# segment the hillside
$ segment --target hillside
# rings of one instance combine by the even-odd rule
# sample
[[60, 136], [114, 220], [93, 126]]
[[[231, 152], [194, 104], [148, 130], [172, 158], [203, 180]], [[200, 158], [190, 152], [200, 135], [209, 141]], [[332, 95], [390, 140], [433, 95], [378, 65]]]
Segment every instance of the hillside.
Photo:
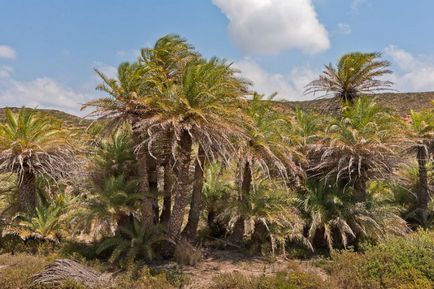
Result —
[[[67, 113], [62, 111], [49, 109], [37, 109], [40, 111], [48, 114], [64, 121], [66, 126], [71, 127], [86, 127], [90, 125], [92, 121], [84, 118]], [[5, 118], [5, 109], [7, 108], [0, 108], [0, 122], [3, 122]], [[13, 111], [16, 111], [20, 108], [13, 107], [7, 107]]]
[[[432, 107], [432, 102], [434, 99], [434, 92], [421, 92], [419, 93], [384, 93], [375, 95], [376, 101], [383, 106], [401, 115], [407, 115], [410, 109], [420, 110]], [[337, 107], [337, 101], [332, 99], [316, 99], [318, 100], [304, 101], [281, 101], [276, 103], [284, 109], [300, 107], [302, 110], [323, 112], [331, 107]], [[78, 127], [87, 127], [93, 121], [57, 110], [45, 109], [38, 109], [41, 111], [50, 114], [55, 117], [64, 120], [67, 126]], [[0, 122], [4, 121], [4, 112], [5, 108], [0, 108]], [[19, 108], [9, 108], [15, 111]]]
[[[418, 111], [424, 109], [432, 107], [432, 102], [434, 99], [434, 92], [419, 92], [417, 93], [387, 93], [377, 94], [373, 96], [380, 105], [393, 111], [401, 115], [407, 115], [411, 109]], [[329, 99], [316, 99], [318, 100], [306, 101], [295, 101], [281, 102], [279, 103], [283, 108], [288, 106], [292, 108], [299, 107], [304, 110], [311, 111], [318, 111], [320, 112], [325, 110], [329, 107], [337, 107], [337, 101]]]

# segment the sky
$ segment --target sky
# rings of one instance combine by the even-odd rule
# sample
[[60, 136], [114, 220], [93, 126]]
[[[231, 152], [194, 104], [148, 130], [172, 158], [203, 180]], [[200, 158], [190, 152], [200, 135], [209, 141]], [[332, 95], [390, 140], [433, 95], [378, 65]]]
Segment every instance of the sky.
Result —
[[158, 0], [0, 0], [0, 106], [22, 106], [57, 109], [83, 116], [80, 106], [87, 101], [102, 95], [94, 87], [100, 82], [94, 71], [95, 67], [111, 77], [116, 77], [116, 67], [124, 61], [136, 61], [140, 48], [152, 46], [157, 39], [167, 34], [178, 34], [187, 39], [205, 57], [215, 56], [226, 59], [241, 71], [242, 76], [254, 82], [254, 89], [263, 94], [278, 93], [277, 99], [296, 100], [313, 99], [313, 95], [304, 95], [304, 86], [320, 74], [325, 64], [334, 63], [342, 54], [353, 51], [372, 52], [382, 52], [384, 58], [391, 61], [394, 73], [387, 78], [395, 82], [395, 89], [402, 92], [434, 90], [434, 16], [434, 0], [404, 0]]

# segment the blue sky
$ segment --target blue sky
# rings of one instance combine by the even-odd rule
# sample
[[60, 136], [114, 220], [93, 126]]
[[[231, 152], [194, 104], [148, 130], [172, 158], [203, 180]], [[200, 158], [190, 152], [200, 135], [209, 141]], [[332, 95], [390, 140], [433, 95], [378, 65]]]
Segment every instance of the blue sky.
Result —
[[400, 91], [421, 91], [434, 90], [434, 38], [432, 33], [434, 26], [434, 0], [409, 1], [405, 0], [201, 0], [93, 0], [38, 0], [0, 0], [0, 106], [25, 106], [62, 109], [77, 114], [82, 103], [99, 95], [94, 89], [98, 81], [92, 68], [99, 68], [111, 77], [115, 75], [117, 65], [124, 61], [133, 61], [141, 47], [150, 46], [160, 37], [169, 33], [176, 33], [186, 38], [206, 57], [216, 56], [233, 61], [235, 66], [241, 69], [243, 75], [253, 81], [257, 90], [267, 94], [277, 91], [281, 99], [298, 100], [313, 98], [303, 95], [303, 86], [320, 73], [324, 64], [335, 61], [342, 54], [351, 51], [381, 51], [393, 64], [394, 74], [389, 77]]

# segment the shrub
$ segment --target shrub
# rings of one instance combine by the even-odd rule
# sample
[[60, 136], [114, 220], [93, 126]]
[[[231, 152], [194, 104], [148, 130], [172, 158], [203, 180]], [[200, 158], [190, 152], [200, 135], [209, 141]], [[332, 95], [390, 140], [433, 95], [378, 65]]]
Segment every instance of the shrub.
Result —
[[233, 273], [221, 274], [214, 279], [214, 284], [208, 289], [320, 289], [333, 288], [327, 281], [323, 281], [319, 276], [307, 273], [294, 271], [288, 272], [280, 272], [273, 276], [262, 276], [250, 277], [237, 273]]
[[434, 284], [434, 235], [425, 231], [421, 231], [405, 237], [391, 237], [376, 246], [371, 246], [367, 248], [364, 254], [359, 254], [351, 252], [342, 252], [333, 254], [333, 262], [331, 268], [332, 278], [344, 289], [365, 289], [388, 288], [415, 289], [432, 288]]

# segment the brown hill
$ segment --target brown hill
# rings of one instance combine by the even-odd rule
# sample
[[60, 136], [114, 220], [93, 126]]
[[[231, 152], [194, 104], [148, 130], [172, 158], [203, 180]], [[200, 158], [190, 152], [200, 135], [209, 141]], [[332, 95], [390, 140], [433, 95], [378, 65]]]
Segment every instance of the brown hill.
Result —
[[[389, 93], [377, 94], [373, 96], [379, 104], [401, 115], [407, 115], [411, 109], [419, 111], [420, 110], [433, 107], [434, 96], [434, 92], [419, 92], [417, 93]], [[300, 107], [302, 110], [323, 112], [328, 107], [337, 105], [337, 101], [332, 99], [316, 99], [318, 100], [304, 101], [280, 101], [276, 103], [284, 109]], [[45, 109], [38, 109], [41, 111], [50, 114], [55, 117], [64, 120], [67, 126], [76, 127], [88, 127], [92, 121], [88, 119], [86, 119], [57, 110]], [[4, 122], [4, 112], [5, 108], [0, 108], [0, 122]], [[19, 108], [9, 108], [15, 111]]]
[[[434, 96], [434, 92], [418, 92], [416, 93], [385, 93], [373, 95], [377, 103], [384, 107], [389, 109], [403, 116], [408, 114], [411, 109], [418, 111], [433, 107]], [[298, 107], [304, 110], [311, 111], [316, 111], [320, 112], [331, 106], [333, 107], [337, 106], [337, 101], [333, 99], [316, 99], [318, 100], [304, 101], [298, 101], [278, 102], [283, 108], [288, 106], [292, 108]]]
[[[49, 114], [50, 115], [59, 119], [63, 120], [66, 126], [79, 128], [80, 127], [88, 127], [91, 123], [93, 121], [84, 118], [67, 113], [62, 111], [50, 109], [37, 109], [38, 111]], [[3, 122], [5, 118], [5, 109], [10, 109], [15, 112], [20, 108], [14, 107], [6, 107], [4, 108], [0, 108], [0, 122]]]

